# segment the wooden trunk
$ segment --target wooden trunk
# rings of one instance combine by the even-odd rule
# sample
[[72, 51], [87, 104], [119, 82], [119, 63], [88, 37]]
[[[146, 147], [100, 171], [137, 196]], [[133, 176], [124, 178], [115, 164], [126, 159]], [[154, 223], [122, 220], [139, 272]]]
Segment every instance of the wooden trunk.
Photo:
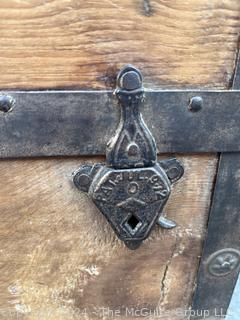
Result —
[[[73, 186], [72, 173], [80, 164], [105, 160], [100, 157], [52, 158], [36, 159], [9, 159], [0, 161], [0, 212], [1, 216], [0, 233], [0, 319], [9, 319], [17, 315], [19, 319], [59, 319], [139, 319], [147, 315], [149, 319], [187, 319], [184, 313], [191, 305], [206, 228], [218, 161], [218, 154], [178, 155], [185, 167], [185, 176], [175, 185], [165, 211], [169, 217], [177, 221], [178, 227], [169, 232], [156, 227], [148, 240], [136, 251], [130, 251], [119, 241], [102, 216], [90, 200]], [[128, 62], [140, 68], [147, 88], [228, 88], [231, 84], [235, 65], [240, 19], [240, 0], [157, 0], [153, 1], [81, 0], [1, 0], [0, 5], [0, 86], [1, 90], [18, 89], [51, 89], [55, 88], [88, 89], [111, 88], [115, 86], [115, 76], [118, 70]]]

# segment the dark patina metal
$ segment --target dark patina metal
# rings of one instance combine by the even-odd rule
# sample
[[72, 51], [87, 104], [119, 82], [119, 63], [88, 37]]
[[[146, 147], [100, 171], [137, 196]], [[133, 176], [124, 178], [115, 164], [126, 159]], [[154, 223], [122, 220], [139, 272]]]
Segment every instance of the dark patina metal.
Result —
[[[240, 222], [240, 153], [222, 153], [220, 157], [216, 181], [213, 196], [207, 230], [207, 235], [204, 246], [203, 254], [201, 259], [195, 293], [194, 295], [192, 309], [196, 312], [192, 319], [202, 319], [202, 315], [197, 315], [197, 311], [207, 310], [208, 314], [211, 319], [219, 319], [219, 315], [225, 316], [227, 311], [238, 276], [240, 268], [240, 240], [239, 236]], [[239, 55], [233, 83], [233, 89], [240, 89], [240, 67], [239, 60]], [[237, 113], [233, 113], [230, 117], [234, 118]], [[229, 122], [229, 130], [231, 127], [232, 122]], [[227, 119], [223, 114], [222, 119]], [[231, 105], [231, 100], [228, 104]]]
[[240, 251], [237, 250], [232, 248], [225, 248], [227, 249], [222, 249], [213, 253], [209, 258], [206, 263], [209, 274], [218, 277], [225, 276], [235, 271], [239, 267], [240, 263]]
[[190, 99], [189, 107], [189, 110], [193, 112], [197, 112], [201, 110], [203, 105], [203, 100], [201, 96], [196, 96]]
[[[112, 91], [31, 91], [29, 92], [7, 92], [16, 102], [12, 112], [0, 113], [0, 136], [5, 138], [0, 143], [0, 158], [19, 157], [95, 155], [104, 155], [107, 142], [114, 135], [115, 125], [119, 118], [119, 110]], [[156, 141], [157, 149], [164, 153], [226, 152], [240, 152], [240, 132], [239, 128], [240, 118], [239, 106], [240, 96], [240, 90], [214, 91], [182, 90], [151, 91], [145, 90], [145, 100], [142, 112], [144, 118]], [[189, 105], [191, 99], [197, 96], [201, 97], [204, 104], [198, 112], [190, 112]]]
[[[208, 310], [212, 318], [217, 314], [226, 313], [238, 275], [239, 269], [239, 255], [240, 243], [239, 238], [240, 216], [239, 212], [240, 206], [240, 157], [239, 153], [226, 153], [221, 155], [216, 183], [213, 198], [207, 231], [207, 235], [205, 243], [199, 271], [196, 290], [192, 308], [195, 310]], [[192, 319], [202, 319], [197, 316]]]
[[115, 91], [115, 94], [121, 107], [121, 116], [119, 124], [115, 134], [109, 142], [106, 151], [106, 164], [84, 165], [75, 173], [74, 178], [75, 185], [82, 191], [87, 192], [90, 197], [98, 208], [106, 218], [119, 238], [131, 249], [135, 249], [139, 247], [143, 240], [148, 237], [155, 223], [157, 223], [165, 228], [172, 228], [177, 225], [173, 222], [161, 216], [161, 212], [170, 194], [171, 188], [171, 184], [179, 179], [183, 173], [183, 166], [175, 159], [170, 159], [163, 161], [157, 162], [156, 146], [155, 141], [149, 130], [143, 120], [139, 110], [139, 106], [144, 99], [144, 89], [142, 85], [142, 77], [140, 72], [132, 66], [126, 66], [119, 74], [117, 80], [118, 87]]
[[12, 110], [13, 107], [15, 102], [13, 98], [11, 96], [7, 95], [0, 95], [0, 111], [6, 113]]

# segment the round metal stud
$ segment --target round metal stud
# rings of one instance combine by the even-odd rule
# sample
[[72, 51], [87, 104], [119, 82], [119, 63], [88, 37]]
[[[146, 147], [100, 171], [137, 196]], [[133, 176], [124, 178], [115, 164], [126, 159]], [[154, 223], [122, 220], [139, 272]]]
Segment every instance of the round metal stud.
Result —
[[172, 180], [174, 180], [177, 176], [178, 178], [179, 172], [179, 168], [175, 167], [171, 167], [167, 172], [168, 177]]
[[240, 253], [238, 250], [231, 248], [227, 248], [218, 251], [214, 253], [208, 258], [207, 263], [207, 267], [209, 274], [210, 274], [217, 277], [224, 276], [228, 275], [234, 271], [239, 267], [240, 263]]
[[119, 72], [117, 80], [119, 87], [124, 90], [129, 91], [138, 89], [142, 87], [142, 76], [139, 70], [134, 67], [130, 65], [128, 65], [125, 67]]
[[85, 192], [87, 192], [89, 188], [91, 181], [89, 177], [85, 174], [76, 174], [74, 177], [74, 184], [80, 189]]
[[191, 112], [197, 112], [201, 110], [203, 106], [203, 101], [202, 97], [198, 96], [196, 96], [192, 98], [191, 99], [188, 107]]
[[7, 95], [0, 95], [0, 111], [6, 113], [12, 110], [13, 107], [15, 103], [15, 101], [11, 96]]
[[121, 88], [122, 88], [129, 91], [129, 90], [133, 90], [137, 89], [141, 87], [141, 80], [138, 74], [134, 71], [129, 71], [124, 74], [123, 75], [120, 79], [120, 84]]

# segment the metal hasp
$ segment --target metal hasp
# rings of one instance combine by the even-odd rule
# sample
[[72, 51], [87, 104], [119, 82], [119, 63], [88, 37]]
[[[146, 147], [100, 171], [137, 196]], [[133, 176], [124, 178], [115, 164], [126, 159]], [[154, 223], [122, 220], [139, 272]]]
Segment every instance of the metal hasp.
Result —
[[154, 225], [157, 223], [165, 228], [172, 228], [176, 226], [175, 222], [168, 220], [161, 215], [162, 210], [171, 192], [171, 184], [179, 179], [184, 174], [183, 166], [175, 159], [170, 159], [158, 162], [157, 161], [156, 143], [153, 137], [142, 118], [139, 108], [144, 99], [144, 89], [142, 85], [142, 76], [140, 72], [132, 66], [128, 65], [119, 72], [117, 80], [117, 87], [115, 93], [121, 108], [121, 118], [115, 136], [109, 141], [106, 151], [106, 164], [84, 165], [74, 174], [74, 184], [82, 191], [87, 192], [90, 197], [98, 208], [106, 218], [119, 238], [125, 243], [128, 248], [135, 249], [139, 247], [144, 239], [148, 237]]

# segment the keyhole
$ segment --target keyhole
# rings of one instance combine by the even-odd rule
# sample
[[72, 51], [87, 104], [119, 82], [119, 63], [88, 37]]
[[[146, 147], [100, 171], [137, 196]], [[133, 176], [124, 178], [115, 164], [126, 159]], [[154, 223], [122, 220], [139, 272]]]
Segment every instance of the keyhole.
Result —
[[134, 214], [131, 214], [131, 215], [126, 222], [126, 224], [125, 225], [131, 234], [135, 234], [138, 230], [141, 227], [142, 223]]
[[128, 222], [129, 226], [133, 229], [135, 229], [139, 222], [139, 220], [133, 215], [129, 218]]

